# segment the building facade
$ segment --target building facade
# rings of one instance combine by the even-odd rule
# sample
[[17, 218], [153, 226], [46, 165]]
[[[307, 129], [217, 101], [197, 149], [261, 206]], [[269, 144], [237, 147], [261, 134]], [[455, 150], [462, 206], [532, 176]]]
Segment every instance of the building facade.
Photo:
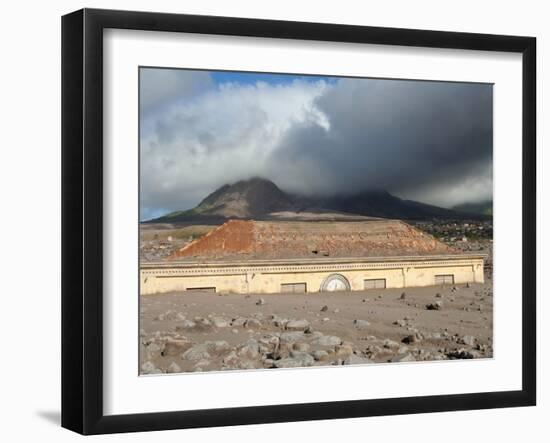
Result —
[[449, 256], [397, 257], [393, 258], [347, 259], [333, 260], [329, 259], [243, 262], [192, 263], [178, 262], [149, 263], [141, 266], [140, 273], [141, 295], [178, 291], [204, 291], [222, 293], [250, 293], [259, 294], [270, 293], [301, 292], [312, 293], [326, 291], [417, 287], [447, 284], [484, 283], [484, 255]]
[[231, 220], [177, 251], [164, 262], [142, 263], [140, 267], [140, 292], [144, 295], [177, 291], [205, 291], [223, 293], [313, 293], [327, 291], [416, 287], [446, 284], [482, 283], [484, 279], [484, 256], [477, 254], [461, 254], [429, 235], [399, 220], [369, 219], [359, 222], [339, 221], [319, 222]]

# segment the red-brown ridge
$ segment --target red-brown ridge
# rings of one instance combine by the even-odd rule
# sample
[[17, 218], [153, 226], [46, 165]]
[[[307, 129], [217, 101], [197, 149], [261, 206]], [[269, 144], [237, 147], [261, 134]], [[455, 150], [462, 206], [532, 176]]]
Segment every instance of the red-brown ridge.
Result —
[[246, 260], [293, 259], [323, 257], [338, 258], [411, 256], [456, 254], [456, 251], [428, 234], [398, 220], [375, 219], [365, 221], [341, 222], [329, 221], [323, 222], [231, 220], [172, 254], [168, 260]]

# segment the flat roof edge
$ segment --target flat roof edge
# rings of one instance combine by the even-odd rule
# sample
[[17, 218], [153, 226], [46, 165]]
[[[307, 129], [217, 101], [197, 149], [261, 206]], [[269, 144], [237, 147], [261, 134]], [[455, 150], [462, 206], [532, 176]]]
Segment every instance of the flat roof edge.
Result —
[[226, 266], [261, 266], [270, 265], [317, 264], [331, 264], [361, 262], [369, 263], [378, 262], [409, 262], [430, 260], [434, 261], [451, 260], [486, 259], [489, 254], [450, 254], [448, 255], [420, 256], [402, 256], [380, 257], [365, 257], [327, 258], [286, 259], [233, 261], [229, 260], [223, 261], [181, 261], [177, 260], [171, 261], [143, 262], [139, 265], [140, 269], [159, 268], [186, 267], [190, 267], [201, 266], [205, 267]]

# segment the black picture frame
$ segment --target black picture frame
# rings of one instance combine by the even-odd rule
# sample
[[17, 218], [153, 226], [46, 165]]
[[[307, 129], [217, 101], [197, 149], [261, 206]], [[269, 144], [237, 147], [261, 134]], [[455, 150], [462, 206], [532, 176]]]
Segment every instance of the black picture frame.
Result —
[[[95, 434], [343, 418], [525, 406], [536, 405], [536, 38], [526, 37], [418, 30], [206, 16], [85, 9], [63, 16], [62, 21], [62, 426], [82, 434]], [[109, 28], [308, 40], [509, 52], [522, 54], [523, 77], [522, 118], [523, 195], [522, 342], [522, 389], [515, 391], [493, 392], [299, 404], [286, 404], [216, 409], [105, 416], [103, 410], [103, 300], [102, 296], [103, 240], [103, 145], [103, 31]]]

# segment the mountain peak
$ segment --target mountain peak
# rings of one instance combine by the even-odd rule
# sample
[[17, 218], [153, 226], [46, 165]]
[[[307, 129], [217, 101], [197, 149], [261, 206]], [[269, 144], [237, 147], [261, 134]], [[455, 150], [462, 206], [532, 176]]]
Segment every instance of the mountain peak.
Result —
[[293, 205], [292, 199], [275, 185], [272, 181], [258, 177], [254, 177], [247, 180], [242, 180], [232, 184], [228, 184], [224, 185], [206, 197], [196, 208], [196, 212], [202, 215], [213, 215], [226, 217], [247, 218], [277, 211], [290, 210]]

